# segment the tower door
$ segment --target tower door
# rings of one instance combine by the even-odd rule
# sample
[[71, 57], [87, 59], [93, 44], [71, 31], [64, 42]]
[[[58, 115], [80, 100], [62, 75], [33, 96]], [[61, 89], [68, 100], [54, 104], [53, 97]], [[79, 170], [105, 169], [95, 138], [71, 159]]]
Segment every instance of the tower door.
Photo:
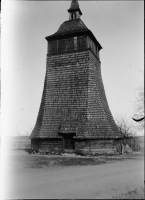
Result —
[[64, 139], [64, 149], [74, 149], [74, 144], [73, 137], [71, 136], [65, 136]]

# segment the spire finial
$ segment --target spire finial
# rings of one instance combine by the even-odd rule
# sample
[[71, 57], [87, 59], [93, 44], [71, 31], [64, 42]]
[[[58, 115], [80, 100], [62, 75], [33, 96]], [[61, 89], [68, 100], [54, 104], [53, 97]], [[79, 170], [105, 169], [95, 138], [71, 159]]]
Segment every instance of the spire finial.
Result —
[[70, 8], [69, 7], [68, 12], [70, 13], [69, 17], [70, 15], [69, 19], [71, 20], [80, 18], [80, 17], [82, 14], [81, 10], [80, 10], [78, 1], [76, 0], [72, 0]]

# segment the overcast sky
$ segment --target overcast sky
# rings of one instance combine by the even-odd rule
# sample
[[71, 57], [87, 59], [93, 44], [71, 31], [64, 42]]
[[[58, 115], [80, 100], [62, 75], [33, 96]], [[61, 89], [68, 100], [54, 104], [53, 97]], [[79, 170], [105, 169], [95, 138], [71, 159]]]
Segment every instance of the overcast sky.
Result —
[[[50, 35], [56, 32], [61, 24], [69, 19], [69, 15], [66, 9], [69, 9], [71, 1], [9, 1], [7, 0], [2, 2], [2, 94], [2, 121], [4, 134], [11, 135], [16, 135], [18, 130], [19, 134], [24, 134], [35, 126], [41, 100], [46, 69], [46, 62], [47, 44], [45, 37]], [[142, 72], [144, 69], [144, 1], [79, 1], [80, 8], [83, 14], [81, 18], [84, 23], [93, 33], [103, 48], [100, 52], [102, 75], [105, 90], [109, 106], [114, 118], [117, 116], [123, 116], [130, 120], [133, 115], [133, 104], [135, 93], [135, 89], [140, 85], [143, 80]]]

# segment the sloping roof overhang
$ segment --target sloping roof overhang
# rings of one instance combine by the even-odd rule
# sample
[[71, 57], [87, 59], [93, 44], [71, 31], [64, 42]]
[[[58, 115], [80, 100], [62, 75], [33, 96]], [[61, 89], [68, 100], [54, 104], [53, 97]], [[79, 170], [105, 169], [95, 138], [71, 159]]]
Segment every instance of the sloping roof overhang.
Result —
[[83, 31], [79, 31], [68, 33], [64, 34], [66, 33], [58, 34], [55, 35], [55, 34], [45, 37], [45, 38], [47, 41], [51, 41], [55, 40], [62, 39], [69, 37], [73, 37], [77, 36], [86, 35], [90, 36], [90, 37], [99, 48], [99, 52], [102, 48], [102, 47], [93, 34], [90, 30], [85, 30]]

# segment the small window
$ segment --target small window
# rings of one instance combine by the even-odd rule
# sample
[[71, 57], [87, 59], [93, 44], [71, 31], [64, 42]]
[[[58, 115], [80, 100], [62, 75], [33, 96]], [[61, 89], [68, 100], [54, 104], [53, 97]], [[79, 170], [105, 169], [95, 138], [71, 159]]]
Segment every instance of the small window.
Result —
[[72, 19], [76, 19], [76, 14], [72, 14]]

